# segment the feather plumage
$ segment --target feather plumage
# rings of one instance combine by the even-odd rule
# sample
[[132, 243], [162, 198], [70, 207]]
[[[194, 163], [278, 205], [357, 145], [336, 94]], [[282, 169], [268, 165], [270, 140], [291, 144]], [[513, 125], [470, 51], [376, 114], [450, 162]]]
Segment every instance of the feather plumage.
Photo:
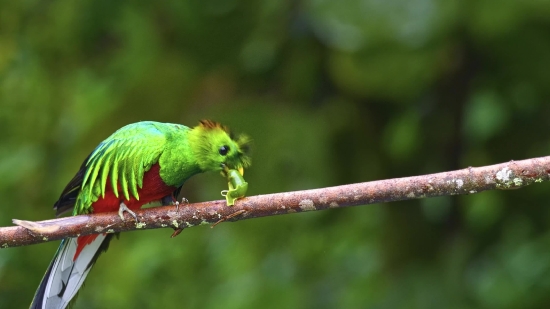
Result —
[[[120, 129], [99, 144], [85, 160], [76, 174], [63, 191], [59, 199], [54, 205], [57, 216], [73, 208], [73, 215], [94, 212], [116, 211], [122, 202], [131, 210], [139, 209], [142, 205], [154, 201], [160, 201], [165, 204], [175, 200], [184, 182], [190, 177], [198, 173], [208, 171], [221, 171], [224, 167], [243, 168], [251, 164], [247, 153], [249, 140], [245, 137], [234, 138], [228, 129], [216, 122], [205, 120], [192, 129], [182, 125], [147, 121], [128, 125]], [[69, 238], [63, 240], [35, 295], [31, 308], [53, 309], [65, 308], [77, 293], [85, 278], [101, 252], [106, 248], [112, 235], [93, 235]]]

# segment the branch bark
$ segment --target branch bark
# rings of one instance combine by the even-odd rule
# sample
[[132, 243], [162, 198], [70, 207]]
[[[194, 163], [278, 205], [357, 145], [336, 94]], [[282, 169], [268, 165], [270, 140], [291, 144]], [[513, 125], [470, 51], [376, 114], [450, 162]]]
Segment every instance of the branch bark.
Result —
[[378, 203], [432, 197], [469, 194], [496, 189], [514, 189], [550, 179], [550, 157], [542, 157], [475, 168], [471, 167], [455, 171], [338, 186], [309, 190], [253, 196], [239, 199], [233, 207], [226, 206], [225, 200], [180, 205], [178, 211], [174, 205], [142, 209], [136, 212], [139, 222], [128, 216], [122, 222], [117, 212], [75, 216], [36, 222], [13, 219], [15, 226], [0, 228], [0, 247], [5, 248], [28, 245], [61, 239], [67, 237], [76, 237], [96, 233], [112, 233], [143, 229], [149, 229], [170, 227], [177, 231], [171, 236], [176, 236], [184, 228], [205, 224], [215, 224], [220, 221], [236, 221], [260, 217]]

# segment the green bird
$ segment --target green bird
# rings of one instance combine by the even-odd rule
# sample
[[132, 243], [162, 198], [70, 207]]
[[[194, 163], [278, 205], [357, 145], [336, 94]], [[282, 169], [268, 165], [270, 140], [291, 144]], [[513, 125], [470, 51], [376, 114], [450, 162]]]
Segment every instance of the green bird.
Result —
[[[212, 171], [242, 170], [250, 165], [250, 158], [248, 154], [249, 141], [246, 136], [233, 136], [227, 128], [216, 122], [203, 119], [198, 126], [191, 128], [178, 124], [147, 121], [130, 124], [120, 129], [99, 144], [85, 160], [77, 173], [64, 189], [54, 207], [58, 216], [72, 209], [73, 215], [118, 211], [122, 221], [126, 211], [137, 220], [134, 211], [149, 203], [160, 200], [164, 206], [174, 202], [184, 182], [195, 174]], [[46, 309], [65, 308], [75, 296], [100, 253], [106, 250], [113, 234], [95, 234], [76, 238], [67, 238], [62, 241], [38, 288], [30, 307]]]

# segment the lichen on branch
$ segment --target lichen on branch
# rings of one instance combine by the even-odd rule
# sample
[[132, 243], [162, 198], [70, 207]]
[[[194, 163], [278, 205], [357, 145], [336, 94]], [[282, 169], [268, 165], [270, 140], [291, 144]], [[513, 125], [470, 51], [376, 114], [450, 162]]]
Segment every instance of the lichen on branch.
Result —
[[237, 200], [234, 206], [229, 207], [224, 200], [181, 205], [147, 208], [136, 211], [138, 222], [129, 217], [123, 222], [117, 212], [83, 215], [36, 222], [13, 219], [15, 226], [0, 228], [0, 248], [6, 248], [33, 244], [96, 233], [114, 233], [141, 229], [170, 228], [175, 229], [173, 236], [177, 235], [182, 229], [203, 224], [216, 224], [222, 221], [236, 221], [260, 217], [344, 207], [413, 199], [456, 195], [473, 194], [488, 190], [501, 189], [514, 189], [550, 179], [550, 157], [542, 157], [481, 167], [470, 167], [459, 170], [426, 175], [375, 181], [308, 190], [253, 196]]

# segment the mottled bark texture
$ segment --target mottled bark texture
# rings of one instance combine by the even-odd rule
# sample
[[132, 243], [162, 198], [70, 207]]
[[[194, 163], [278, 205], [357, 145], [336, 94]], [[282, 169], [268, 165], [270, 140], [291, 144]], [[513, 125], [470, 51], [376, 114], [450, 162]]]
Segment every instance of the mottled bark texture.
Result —
[[455, 171], [427, 175], [384, 180], [309, 190], [253, 196], [237, 200], [234, 206], [228, 208], [224, 200], [180, 205], [178, 210], [173, 206], [147, 208], [135, 212], [140, 222], [135, 222], [129, 215], [123, 222], [116, 212], [76, 216], [36, 222], [13, 219], [17, 226], [0, 228], [0, 247], [5, 248], [28, 245], [61, 239], [65, 237], [73, 237], [95, 233], [113, 233], [133, 230], [169, 227], [176, 230], [171, 236], [177, 235], [182, 229], [202, 224], [214, 224], [220, 221], [237, 221], [252, 218], [335, 208], [431, 197], [468, 194], [474, 194], [482, 191], [496, 189], [514, 189], [550, 179], [550, 156], [481, 167], [471, 167]]

